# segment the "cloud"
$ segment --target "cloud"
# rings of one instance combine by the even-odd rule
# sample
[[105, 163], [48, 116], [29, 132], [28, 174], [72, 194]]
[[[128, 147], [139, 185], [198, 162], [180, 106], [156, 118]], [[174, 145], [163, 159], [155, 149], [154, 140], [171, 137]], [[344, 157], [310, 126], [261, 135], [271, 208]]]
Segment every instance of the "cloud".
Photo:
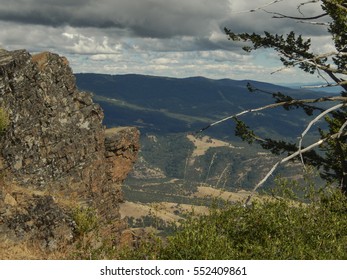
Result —
[[[318, 43], [320, 50], [327, 50], [331, 48], [324, 27], [298, 23], [292, 20], [272, 19], [270, 14], [261, 10], [250, 13], [249, 10], [261, 7], [270, 2], [270, 0], [257, 0], [253, 1], [233, 0], [121, 0], [2, 0], [0, 7], [0, 44], [5, 48], [12, 49], [25, 48], [32, 52], [47, 50], [67, 56], [75, 72], [124, 73], [135, 73], [183, 77], [195, 76], [242, 78], [251, 77], [261, 80], [272, 79], [269, 74], [281, 65], [273, 58], [261, 59], [265, 55], [262, 51], [249, 55], [240, 50], [242, 44], [228, 41], [223, 31], [224, 27], [232, 28], [234, 32], [262, 32], [266, 30], [271, 32], [286, 33], [292, 30], [298, 30]], [[300, 15], [296, 8], [302, 0], [284, 0], [266, 8], [267, 10]], [[307, 15], [319, 14], [319, 5], [309, 5], [301, 10]]]
[[[302, 3], [310, 1], [296, 0], [283, 0], [273, 5], [265, 6], [272, 1], [263, 1], [257, 0], [259, 1], [231, 1], [231, 16], [223, 22], [224, 26], [232, 28], [236, 32], [252, 32], [261, 33], [265, 30], [272, 33], [286, 34], [295, 29], [298, 33], [308, 36], [317, 36], [326, 34], [326, 28], [324, 27], [308, 23], [303, 23], [298, 20], [280, 18], [274, 18], [275, 14], [274, 13], [301, 18], [315, 16], [321, 14], [322, 10], [318, 2], [305, 5], [299, 10], [296, 8]], [[254, 10], [254, 13], [249, 11]]]
[[212, 1], [206, 0], [177, 0], [173, 1], [151, 0], [143, 0], [139, 1], [123, 0], [73, 1], [61, 1], [51, 0], [47, 1], [37, 0], [3, 0], [0, 7], [0, 20], [20, 23], [41, 25], [57, 27], [67, 25], [74, 27], [86, 27], [127, 29], [135, 35], [143, 37], [164, 38], [175, 36], [189, 36], [210, 33], [215, 27], [218, 21], [224, 19], [229, 13], [229, 0]]
[[[217, 1], [209, 0], [169, 0], [165, 1], [159, 0], [100, 0], [96, 1], [86, 0], [63, 1], [49, 0], [2, 0], [0, 7], [0, 21], [29, 26], [34, 29], [39, 29], [43, 26], [48, 28], [62, 30], [69, 27], [77, 31], [73, 39], [83, 42], [88, 37], [94, 37], [96, 42], [102, 37], [107, 36], [109, 41], [127, 38], [131, 39], [144, 48], [155, 48], [159, 51], [172, 51], [180, 50], [185, 51], [219, 49], [225, 49], [236, 51], [236, 46], [227, 41], [223, 30], [225, 26], [236, 32], [261, 32], [265, 30], [272, 32], [286, 33], [293, 29], [298, 28], [298, 24], [292, 20], [271, 19], [272, 15], [260, 10], [255, 13], [244, 12], [264, 6], [269, 0], [244, 1], [238, 0], [221, 0]], [[284, 13], [295, 10], [289, 14], [301, 16], [295, 8], [302, 0], [285, 0], [266, 9]], [[306, 24], [300, 26], [300, 30], [308, 36], [320, 36], [324, 32], [324, 28]], [[308, 5], [309, 9], [302, 9], [308, 16], [319, 13], [319, 5]]]

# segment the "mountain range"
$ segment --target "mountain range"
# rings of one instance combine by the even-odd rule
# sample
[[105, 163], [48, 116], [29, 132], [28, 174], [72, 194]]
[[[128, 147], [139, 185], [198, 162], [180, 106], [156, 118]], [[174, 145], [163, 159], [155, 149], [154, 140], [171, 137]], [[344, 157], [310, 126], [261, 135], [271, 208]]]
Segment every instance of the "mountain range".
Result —
[[[79, 88], [93, 93], [94, 98], [102, 107], [105, 113], [105, 122], [106, 126], [131, 125], [139, 127], [144, 133], [151, 132], [160, 133], [193, 132], [213, 122], [246, 109], [261, 107], [274, 101], [271, 95], [262, 93], [250, 93], [247, 88], [247, 83], [264, 91], [277, 92], [300, 98], [318, 97], [320, 93], [307, 90], [294, 89], [256, 81], [246, 80], [239, 81], [230, 79], [214, 80], [201, 77], [195, 77], [179, 79], [175, 78], [135, 75], [76, 74], [77, 84]], [[281, 108], [277, 108], [259, 113], [246, 115], [243, 119], [258, 131], [266, 134], [289, 137], [296, 136], [303, 127], [305, 115], [300, 111], [289, 116], [288, 112]], [[233, 134], [229, 123], [228, 127], [222, 126], [215, 128], [214, 135], [228, 138]]]
[[[250, 146], [234, 136], [235, 123], [231, 120], [207, 130], [202, 134], [194, 134], [199, 130], [214, 122], [244, 110], [261, 107], [275, 102], [271, 93], [280, 93], [297, 98], [314, 98], [322, 96], [322, 92], [291, 88], [257, 81], [247, 80], [240, 81], [227, 79], [213, 80], [201, 77], [175, 78], [138, 75], [132, 74], [124, 75], [86, 74], [75, 74], [78, 88], [92, 93], [94, 101], [100, 104], [105, 113], [104, 124], [109, 127], [118, 126], [137, 126], [141, 132], [141, 147], [140, 156], [134, 171], [126, 181], [127, 185], [124, 189], [126, 199], [143, 202], [163, 201], [178, 202], [191, 202], [190, 196], [202, 185], [221, 188], [231, 191], [252, 188], [266, 173], [275, 161], [276, 157], [256, 146]], [[241, 119], [262, 137], [295, 141], [308, 122], [308, 118], [301, 109], [291, 113], [281, 107], [244, 115]], [[291, 168], [282, 168], [280, 175], [296, 179], [300, 177], [299, 165], [291, 163]], [[249, 87], [260, 89], [261, 91], [250, 92]], [[306, 137], [309, 141], [313, 135]]]

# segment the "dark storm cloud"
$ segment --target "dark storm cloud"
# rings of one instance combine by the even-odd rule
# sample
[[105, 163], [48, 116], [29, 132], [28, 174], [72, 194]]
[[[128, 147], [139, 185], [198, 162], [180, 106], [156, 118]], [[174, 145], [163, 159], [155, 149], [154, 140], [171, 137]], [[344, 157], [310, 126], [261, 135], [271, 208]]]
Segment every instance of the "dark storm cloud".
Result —
[[[36, 28], [49, 27], [59, 29], [67, 27], [80, 28], [79, 33], [87, 37], [93, 36], [90, 29], [94, 29], [99, 34], [95, 37], [106, 36], [115, 40], [126, 38], [154, 38], [162, 40], [151, 45], [144, 42], [140, 43], [148, 49], [163, 51], [173, 51], [216, 50], [220, 49], [236, 51], [240, 50], [238, 44], [228, 42], [227, 38], [223, 31], [224, 27], [231, 28], [236, 32], [261, 32], [265, 30], [272, 32], [285, 33], [299, 28], [307, 36], [313, 35], [320, 36], [325, 28], [309, 25], [299, 25], [293, 20], [272, 20], [270, 14], [260, 10], [255, 13], [240, 13], [239, 11], [249, 10], [263, 5], [270, 0], [256, 0], [251, 2], [238, 0], [112, 0], [1, 0], [0, 11], [0, 21], [10, 23], [14, 25], [36, 25]], [[271, 6], [268, 10], [295, 12], [298, 0], [283, 0], [278, 4]], [[311, 9], [306, 12], [311, 15], [318, 11]], [[5, 45], [9, 34], [2, 39]]]
[[68, 25], [76, 27], [97, 27], [101, 28], [106, 27], [121, 27], [122, 25], [115, 20], [105, 17], [102, 13], [98, 13], [91, 2], [87, 0], [83, 1], [81, 0], [75, 1], [53, 1], [31, 0], [26, 1], [20, 0], [4, 0], [0, 7], [0, 20], [16, 23], [29, 24], [33, 24], [56, 27], [61, 26]]
[[[247, 78], [262, 79], [266, 80], [269, 74], [277, 70], [281, 65], [270, 54], [258, 52], [247, 54], [241, 49], [242, 43], [228, 41], [226, 35], [223, 31], [224, 27], [230, 28], [235, 32], [261, 32], [266, 31], [284, 34], [292, 30], [310, 37], [315, 35], [316, 45], [324, 52], [331, 51], [330, 37], [323, 37], [326, 27], [298, 23], [292, 20], [271, 19], [271, 15], [257, 8], [274, 1], [270, 0], [254, 0], [250, 1], [240, 0], [0, 0], [0, 47], [11, 49], [27, 49], [31, 52], [38, 52], [47, 50], [67, 56], [74, 70], [79, 72], [118, 73], [137, 73], [183, 77], [192, 76]], [[299, 3], [306, 0], [283, 0], [265, 8], [272, 11], [283, 12], [293, 15], [298, 15], [296, 8]], [[308, 16], [321, 12], [318, 2], [304, 10]], [[258, 12], [248, 12], [255, 8]]]
[[0, 20], [28, 24], [48, 25], [53, 27], [68, 25], [74, 27], [85, 27], [108, 28], [114, 27], [131, 31], [134, 35], [159, 38], [177, 36], [186, 36], [203, 34], [210, 32], [215, 26], [216, 22], [225, 18], [230, 13], [228, 0], [211, 1], [207, 0], [179, 0], [173, 1], [151, 0], [132, 1], [130, 0], [66, 1], [20, 0], [3, 0], [0, 7]]

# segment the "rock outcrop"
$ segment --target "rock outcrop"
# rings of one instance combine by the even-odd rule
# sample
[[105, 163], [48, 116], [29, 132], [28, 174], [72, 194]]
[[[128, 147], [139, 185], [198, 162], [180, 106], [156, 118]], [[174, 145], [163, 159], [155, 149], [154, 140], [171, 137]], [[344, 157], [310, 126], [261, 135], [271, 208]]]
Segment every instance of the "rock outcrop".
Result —
[[122, 197], [120, 185], [130, 171], [136, 158], [139, 147], [139, 131], [134, 128], [119, 128], [106, 131], [102, 124], [103, 112], [99, 106], [93, 102], [90, 94], [80, 91], [76, 88], [74, 76], [65, 58], [48, 52], [32, 56], [24, 50], [10, 51], [0, 50], [0, 107], [5, 110], [9, 118], [9, 125], [0, 137], [0, 235], [13, 240], [29, 240], [37, 242], [42, 249], [54, 249], [65, 243], [73, 241], [76, 231], [76, 222], [72, 214], [75, 208], [87, 207], [94, 209], [107, 231], [116, 237], [124, 224], [120, 221], [119, 207]]

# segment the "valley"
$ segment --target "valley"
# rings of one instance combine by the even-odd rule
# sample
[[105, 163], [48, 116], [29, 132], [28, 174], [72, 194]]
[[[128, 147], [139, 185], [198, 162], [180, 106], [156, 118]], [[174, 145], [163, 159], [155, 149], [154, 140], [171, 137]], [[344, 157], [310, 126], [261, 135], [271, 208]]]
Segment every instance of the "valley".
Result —
[[[141, 150], [133, 171], [128, 177], [123, 188], [125, 202], [121, 208], [122, 216], [127, 216], [133, 226], [138, 226], [142, 223], [148, 225], [159, 219], [165, 222], [178, 221], [184, 217], [183, 212], [193, 210], [202, 213], [217, 200], [227, 200], [234, 201], [246, 199], [248, 193], [265, 175], [271, 167], [279, 158], [255, 145], [249, 145], [234, 135], [235, 123], [231, 120], [209, 129], [200, 134], [195, 132], [211, 123], [246, 109], [261, 107], [274, 101], [270, 94], [250, 93], [247, 88], [249, 83], [263, 90], [308, 98], [317, 97], [320, 93], [305, 90], [293, 89], [255, 81], [211, 80], [200, 77], [181, 79], [135, 75], [76, 74], [78, 88], [92, 93], [95, 101], [100, 104], [105, 114], [104, 124], [108, 127], [123, 126], [135, 126], [141, 130]], [[283, 139], [295, 142], [307, 123], [307, 116], [299, 110], [289, 118], [286, 110], [281, 108], [245, 115], [242, 119], [258, 134], [264, 138]], [[292, 162], [277, 169], [275, 176], [296, 179], [301, 179], [302, 165], [298, 162]], [[267, 192], [276, 184], [276, 177], [272, 177], [260, 191]], [[315, 133], [307, 137], [308, 142], [315, 137]]]

